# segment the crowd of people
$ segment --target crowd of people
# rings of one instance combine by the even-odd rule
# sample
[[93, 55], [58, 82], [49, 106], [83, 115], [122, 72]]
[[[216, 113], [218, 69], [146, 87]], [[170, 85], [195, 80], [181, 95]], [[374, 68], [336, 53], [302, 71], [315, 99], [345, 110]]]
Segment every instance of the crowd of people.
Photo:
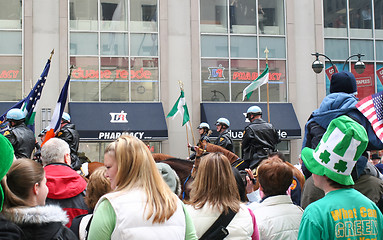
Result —
[[[78, 148], [78, 139], [69, 115], [63, 116], [62, 132], [44, 143], [40, 150], [39, 161], [31, 160], [32, 152], [20, 142], [29, 139], [19, 134], [17, 128], [26, 128], [20, 112], [11, 112], [7, 118], [13, 124], [6, 136], [0, 135], [0, 239], [191, 239], [252, 239], [383, 239], [383, 178], [377, 167], [380, 163], [379, 152], [367, 154], [371, 151], [383, 150], [383, 145], [363, 117], [355, 108], [356, 81], [352, 73], [342, 72], [333, 75], [329, 94], [318, 109], [313, 112], [305, 127], [305, 133], [300, 160], [299, 169], [289, 163], [276, 147], [280, 140], [273, 126], [262, 119], [262, 109], [253, 105], [246, 111], [250, 124], [245, 128], [242, 144], [242, 162], [234, 166], [223, 152], [204, 153], [201, 157], [197, 150], [190, 158], [195, 160], [196, 173], [190, 187], [190, 200], [181, 201], [181, 181], [175, 171], [166, 163], [156, 163], [147, 146], [139, 138], [124, 135], [108, 145], [104, 152], [104, 166], [98, 168], [88, 179], [77, 173], [76, 152]], [[231, 122], [222, 116], [215, 123], [219, 135], [213, 143], [233, 152], [233, 142], [228, 131]], [[201, 123], [198, 128], [201, 137], [197, 146], [188, 146], [194, 151], [210, 142], [211, 129], [208, 123]]]

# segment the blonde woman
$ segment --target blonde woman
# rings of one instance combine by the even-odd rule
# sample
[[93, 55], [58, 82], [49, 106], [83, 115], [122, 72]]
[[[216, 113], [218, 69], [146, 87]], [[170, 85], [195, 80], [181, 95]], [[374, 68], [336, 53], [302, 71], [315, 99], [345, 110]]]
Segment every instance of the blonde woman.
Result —
[[158, 170], [150, 152], [145, 144], [137, 138], [130, 136], [123, 136], [107, 146], [104, 156], [104, 164], [107, 169], [106, 176], [110, 178], [111, 184], [112, 192], [105, 195], [100, 199], [96, 206], [89, 232], [88, 239], [138, 239], [142, 240], [163, 239], [196, 239], [193, 225], [191, 223], [190, 218], [184, 210], [181, 202], [164, 181]]
[[208, 230], [223, 212], [228, 213], [230, 208], [236, 214], [226, 228], [230, 234], [224, 239], [258, 239], [258, 231], [253, 213], [243, 204], [241, 203], [236, 181], [229, 161], [222, 153], [210, 153], [201, 159], [196, 178], [192, 184], [191, 197], [189, 204], [187, 208], [193, 220], [198, 238], [202, 237], [204, 233]]

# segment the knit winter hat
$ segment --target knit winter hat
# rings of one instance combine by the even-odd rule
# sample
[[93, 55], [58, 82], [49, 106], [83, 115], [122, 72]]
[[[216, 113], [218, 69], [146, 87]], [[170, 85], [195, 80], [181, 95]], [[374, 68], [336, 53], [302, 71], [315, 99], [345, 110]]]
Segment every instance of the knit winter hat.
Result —
[[156, 163], [157, 168], [162, 176], [164, 180], [172, 191], [172, 192], [177, 194], [178, 187], [179, 183], [177, 181], [178, 176], [177, 176], [175, 172], [168, 164], [164, 163]]
[[[13, 162], [14, 156], [14, 150], [11, 144], [7, 138], [0, 134], [0, 181], [4, 177], [10, 168]], [[0, 211], [2, 211], [3, 204], [4, 200], [4, 194], [2, 188], [0, 184], [0, 192], [1, 196], [0, 203]]]
[[357, 92], [357, 87], [356, 80], [354, 76], [351, 72], [341, 71], [343, 72], [336, 73], [332, 75], [330, 83], [330, 93], [342, 92], [352, 94], [356, 94]]
[[351, 176], [351, 172], [359, 158], [366, 149], [368, 142], [368, 137], [365, 128], [361, 125], [347, 116], [343, 115], [331, 121], [324, 135], [315, 150], [305, 147], [301, 152], [302, 159], [309, 171], [317, 175], [325, 175], [329, 178], [343, 185], [353, 185], [354, 182]]

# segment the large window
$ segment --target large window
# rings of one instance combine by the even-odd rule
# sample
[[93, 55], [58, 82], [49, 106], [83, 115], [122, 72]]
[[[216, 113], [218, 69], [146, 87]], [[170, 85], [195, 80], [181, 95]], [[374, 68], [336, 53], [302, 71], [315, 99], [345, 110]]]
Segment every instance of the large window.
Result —
[[70, 94], [70, 101], [159, 101], [159, 69], [158, 46], [158, 0], [70, 0], [70, 64], [76, 67], [72, 74], [72, 80]]
[[[233, 102], [242, 101], [242, 91], [248, 85], [266, 68], [266, 56], [264, 52], [267, 47], [268, 51], [268, 63], [270, 72], [269, 85], [270, 101], [277, 102], [287, 102], [286, 57], [286, 50], [284, 0], [226, 0], [204, 1], [200, 0], [201, 59], [201, 77], [202, 101], [214, 101]], [[267, 101], [267, 88], [265, 84], [253, 93], [249, 101]]]
[[22, 1], [14, 1], [0, 0], [0, 77], [0, 101], [16, 101], [22, 99], [22, 25]]
[[[382, 53], [383, 49], [383, 0], [324, 0], [324, 22], [325, 44], [325, 54], [332, 59], [338, 71], [344, 70], [351, 71], [355, 76], [357, 81], [358, 91], [357, 97], [361, 99], [383, 89], [381, 81], [383, 81], [383, 73], [382, 69], [383, 61], [383, 57]], [[362, 60], [365, 64], [366, 68], [364, 72], [358, 75], [354, 69], [354, 65], [358, 58], [353, 56], [345, 65], [345, 60], [350, 56], [358, 53], [363, 54]], [[329, 94], [329, 87], [332, 70], [331, 66], [327, 61], [326, 66], [326, 86], [327, 94]]]

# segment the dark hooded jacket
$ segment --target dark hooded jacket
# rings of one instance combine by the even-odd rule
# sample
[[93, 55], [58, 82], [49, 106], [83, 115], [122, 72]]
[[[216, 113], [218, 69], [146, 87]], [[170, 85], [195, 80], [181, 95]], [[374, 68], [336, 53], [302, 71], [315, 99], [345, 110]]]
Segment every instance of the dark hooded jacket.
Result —
[[60, 207], [56, 206], [49, 206], [26, 207], [17, 207], [4, 210], [4, 216], [10, 221], [14, 223], [22, 229], [23, 235], [20, 239], [24, 240], [69, 240], [73, 240], [78, 239], [74, 233], [71, 230], [64, 226], [68, 221], [68, 218], [65, 212]]

